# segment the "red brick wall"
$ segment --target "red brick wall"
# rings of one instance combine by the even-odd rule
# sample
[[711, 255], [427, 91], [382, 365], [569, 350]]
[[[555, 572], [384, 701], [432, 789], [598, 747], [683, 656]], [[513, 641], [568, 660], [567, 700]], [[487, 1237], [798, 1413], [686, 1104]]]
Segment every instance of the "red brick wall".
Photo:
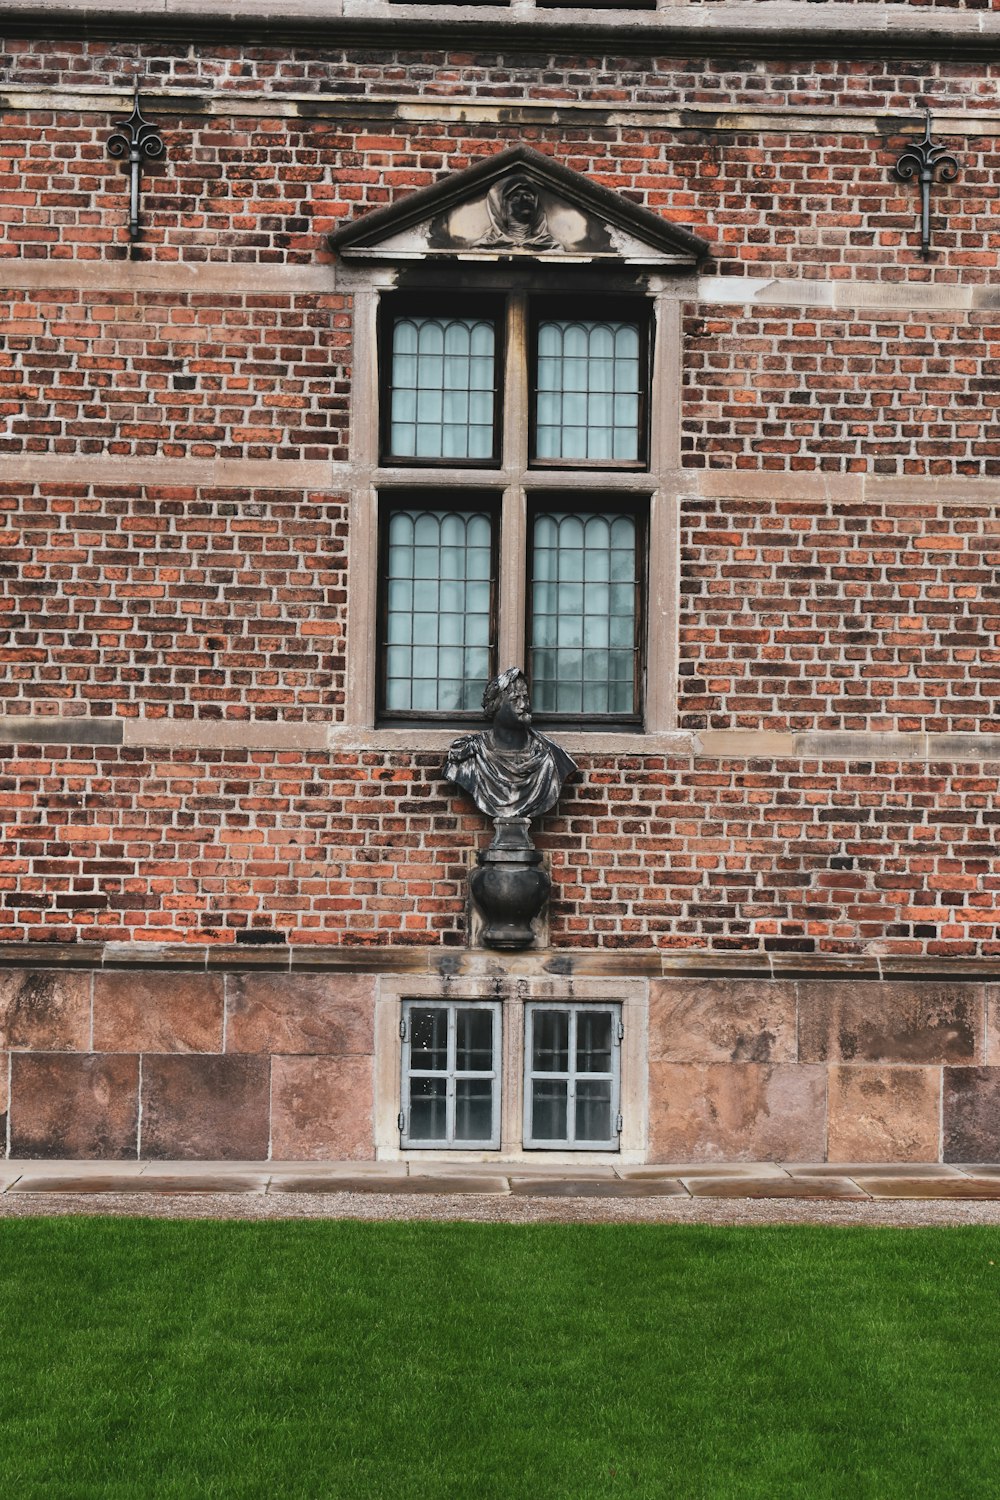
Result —
[[83, 292], [62, 289], [7, 293], [0, 303], [0, 325], [9, 328], [3, 360], [0, 453], [106, 453], [119, 456], [312, 459], [345, 459], [350, 322], [349, 301], [337, 296]]
[[925, 475], [991, 475], [1000, 473], [1000, 439], [994, 422], [1000, 385], [1000, 312], [829, 312], [812, 309], [750, 311], [737, 307], [703, 309], [685, 323], [684, 463], [691, 467]]
[[5, 714], [52, 713], [162, 717], [334, 718], [343, 703], [346, 500], [333, 494], [183, 487], [58, 485], [0, 486], [0, 708]]
[[[240, 928], [271, 924], [294, 942], [345, 946], [463, 944], [466, 878], [473, 851], [483, 846], [486, 821], [441, 782], [438, 754], [53, 748], [0, 746], [0, 792], [12, 814], [0, 855], [0, 941], [69, 940], [231, 941]], [[541, 826], [536, 842], [550, 857], [553, 879], [551, 941], [613, 949], [649, 947], [826, 955], [859, 952], [991, 957], [1000, 953], [996, 916], [1000, 879], [995, 859], [1000, 767], [828, 761], [728, 761], [609, 756], [585, 758], [581, 777]]]
[[[713, 130], [713, 106], [740, 102], [740, 89], [717, 99], [694, 78], [684, 100], [658, 77], [644, 86], [665, 109], [678, 102], [703, 112], [703, 125], [696, 130], [586, 125], [559, 126], [391, 122], [372, 125], [279, 118], [270, 121], [161, 117], [168, 156], [145, 169], [143, 257], [162, 262], [315, 264], [323, 260], [321, 235], [346, 218], [512, 145], [526, 143], [709, 238], [719, 271], [731, 275], [834, 276], [871, 280], [929, 279], [919, 251], [917, 194], [892, 174], [903, 135], [739, 133]], [[3, 253], [38, 258], [122, 259], [126, 254], [127, 197], [122, 169], [105, 152], [111, 116], [78, 116], [29, 115], [0, 127], [7, 171], [0, 177], [8, 223]], [[936, 280], [987, 283], [993, 263], [998, 148], [991, 136], [948, 141], [962, 157], [961, 178], [934, 189]], [[916, 122], [916, 99], [850, 91], [802, 99], [793, 79], [784, 81], [798, 104], [903, 111]], [[781, 109], [789, 100], [763, 80], [744, 94], [747, 106]], [[64, 126], [71, 143], [58, 158], [51, 140]], [[592, 101], [602, 95], [588, 74], [575, 74]], [[389, 69], [377, 88], [398, 92]], [[949, 89], [934, 81], [944, 109]], [[290, 176], [302, 195], [288, 201]]]
[[[889, 299], [933, 286], [950, 299], [992, 294], [1000, 159], [992, 131], [951, 141], [963, 162], [957, 183], [934, 186], [934, 261], [918, 255], [916, 191], [893, 178], [903, 115], [995, 109], [997, 62], [575, 56], [563, 49], [430, 52], [65, 41], [43, 45], [13, 39], [0, 47], [0, 72], [12, 87], [130, 88], [139, 63], [150, 86], [205, 91], [218, 114], [147, 107], [165, 131], [166, 157], [144, 168], [143, 239], [129, 261], [126, 176], [105, 150], [114, 112], [32, 107], [0, 118], [0, 257], [68, 284], [8, 293], [0, 365], [0, 450], [8, 459], [341, 460], [347, 451], [350, 312], [323, 237], [334, 225], [521, 141], [709, 238], [717, 256], [707, 269], [755, 295], [748, 278], [860, 283]], [[997, 312], [757, 308], [728, 300], [691, 308], [686, 330], [685, 457], [693, 483], [716, 470], [775, 475], [773, 499], [683, 502], [680, 724], [691, 729], [998, 731], [994, 519], [987, 503], [812, 501], [788, 488], [800, 473], [960, 480], [996, 474]], [[222, 940], [263, 919], [302, 943], [457, 945], [464, 940], [465, 873], [484, 821], [444, 793], [437, 755], [19, 746], [0, 751], [9, 819], [0, 867], [0, 938]], [[832, 954], [858, 950], [987, 956], [997, 950], [992, 852], [997, 765], [687, 760], [638, 755], [584, 760], [585, 774], [540, 835], [554, 872], [553, 942]], [[341, 490], [261, 489], [62, 480], [0, 487], [0, 710], [7, 714], [336, 723], [344, 701], [346, 498]], [[428, 102], [522, 100], [552, 110], [534, 121], [401, 120], [372, 95]], [[729, 108], [852, 111], [850, 128], [728, 131], [715, 113]], [[685, 110], [677, 127], [561, 112], [579, 100]], [[226, 111], [237, 95], [275, 98], [274, 117]], [[313, 96], [317, 118], [280, 117], [292, 93]], [[287, 291], [247, 289], [250, 272], [290, 277]], [[182, 291], [156, 285], [159, 273], [191, 277]], [[108, 292], [134, 270], [148, 289]]]
[[[898, 124], [931, 103], [938, 111], [992, 106], [1000, 67], [989, 59], [972, 69], [958, 61], [774, 60], [737, 64], [726, 58], [573, 57], [553, 51], [504, 56], [466, 51], [444, 56], [368, 51], [364, 57], [241, 49], [61, 43], [42, 47], [14, 40], [0, 54], [0, 78], [17, 85], [131, 87], [139, 63], [152, 86], [256, 96], [313, 93], [345, 106], [346, 120], [165, 113], [148, 106], [167, 142], [166, 157], [144, 168], [144, 256], [160, 261], [314, 264], [323, 258], [320, 236], [343, 218], [523, 141], [711, 238], [725, 274], [832, 276], [889, 280], [930, 278], [914, 235], [918, 207], [914, 186], [896, 181], [892, 168], [904, 142]], [[59, 109], [7, 116], [0, 124], [0, 177], [7, 231], [0, 254], [96, 260], [123, 258], [124, 171], [105, 151], [111, 118]], [[981, 135], [948, 140], [963, 162], [959, 180], [934, 189], [936, 281], [988, 282], [993, 264], [998, 147], [991, 129]], [[550, 124], [397, 120], [385, 105], [369, 106], [378, 123], [363, 119], [367, 95], [551, 104], [580, 100], [627, 108], [629, 102], [685, 111], [680, 128], [561, 119]], [[765, 110], [860, 109], [880, 118], [875, 130], [731, 132], [713, 112], [740, 106]]]
[[681, 722], [689, 728], [837, 729], [940, 732], [995, 732], [1000, 729], [1000, 599], [996, 578], [1000, 529], [994, 506], [784, 500], [688, 499], [682, 508]]

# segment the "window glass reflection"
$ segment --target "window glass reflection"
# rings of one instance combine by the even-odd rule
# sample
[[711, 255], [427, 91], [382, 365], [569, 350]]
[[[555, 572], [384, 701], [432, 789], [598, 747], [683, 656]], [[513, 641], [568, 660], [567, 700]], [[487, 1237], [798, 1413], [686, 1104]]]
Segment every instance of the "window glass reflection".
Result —
[[640, 386], [640, 334], [638, 324], [581, 320], [544, 320], [538, 325], [535, 412], [535, 458], [545, 460], [628, 462], [639, 458]]
[[392, 510], [388, 523], [385, 635], [385, 708], [391, 711], [465, 712], [478, 709], [491, 666], [492, 557], [493, 519], [488, 513], [473, 511]]
[[489, 320], [465, 318], [410, 317], [397, 319], [392, 330], [390, 422], [390, 450], [398, 458], [469, 460], [492, 458], [494, 450], [495, 328]]
[[456, 1067], [458, 1071], [491, 1071], [493, 1064], [493, 1017], [491, 1011], [479, 1009], [458, 1009], [456, 1017]]
[[533, 703], [537, 712], [623, 715], [636, 711], [637, 591], [637, 524], [634, 514], [545, 512], [536, 514], [533, 527], [530, 639], [530, 670]]
[[444, 1071], [447, 1067], [447, 1011], [439, 1006], [423, 1009], [412, 1009], [410, 1013], [411, 1039], [411, 1068], [427, 1071]]
[[569, 1014], [563, 1011], [547, 1010], [535, 1010], [532, 1031], [532, 1067], [535, 1072], [564, 1072], [568, 1069], [569, 1043]]

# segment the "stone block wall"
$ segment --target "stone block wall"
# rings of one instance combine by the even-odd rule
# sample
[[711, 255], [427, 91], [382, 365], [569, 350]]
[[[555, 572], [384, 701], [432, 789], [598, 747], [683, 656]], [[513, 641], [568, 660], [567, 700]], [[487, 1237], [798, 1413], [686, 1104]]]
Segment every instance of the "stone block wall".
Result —
[[7, 1155], [26, 1158], [167, 1159], [369, 1159], [373, 1157], [373, 1020], [375, 981], [370, 975], [306, 976], [125, 970], [99, 972], [66, 970], [0, 970], [0, 1047], [6, 1054], [1, 1071], [5, 1095]]
[[[41, 969], [0, 971], [0, 1079], [6, 1122], [6, 1154], [13, 1158], [264, 1160], [374, 1159], [376, 974]], [[648, 1092], [648, 1124], [642, 1158], [650, 1163], [735, 1161], [892, 1162], [1000, 1161], [1000, 986], [972, 981], [697, 979], [673, 976], [648, 981], [648, 1079], [631, 1079], [622, 1108], [635, 1110]]]
[[762, 1160], [852, 1162], [994, 1161], [1000, 1157], [1000, 987], [966, 982], [919, 983], [836, 980], [746, 982], [735, 980], [691, 981], [666, 979], [650, 984], [650, 1158], [665, 1161]]

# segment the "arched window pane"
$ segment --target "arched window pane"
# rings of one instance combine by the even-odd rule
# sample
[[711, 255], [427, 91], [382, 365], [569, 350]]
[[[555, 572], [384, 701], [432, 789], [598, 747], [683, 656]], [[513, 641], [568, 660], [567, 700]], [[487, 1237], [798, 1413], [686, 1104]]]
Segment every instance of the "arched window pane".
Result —
[[534, 516], [531, 587], [530, 668], [533, 706], [537, 712], [573, 714], [583, 716], [636, 713], [636, 654], [638, 650], [636, 516], [607, 513], [540, 512]]
[[496, 341], [494, 324], [486, 318], [409, 317], [395, 321], [392, 331], [389, 448], [395, 458], [479, 460], [492, 458], [494, 451], [494, 410], [496, 379]]
[[390, 712], [460, 713], [477, 707], [490, 672], [490, 646], [492, 639], [492, 516], [482, 511], [436, 511], [405, 508], [393, 510], [389, 517], [386, 548], [385, 615], [382, 624], [386, 666], [384, 709]]
[[640, 330], [636, 324], [605, 320], [543, 321], [538, 324], [535, 381], [535, 459], [604, 462], [634, 462], [640, 455], [640, 399], [643, 393]]

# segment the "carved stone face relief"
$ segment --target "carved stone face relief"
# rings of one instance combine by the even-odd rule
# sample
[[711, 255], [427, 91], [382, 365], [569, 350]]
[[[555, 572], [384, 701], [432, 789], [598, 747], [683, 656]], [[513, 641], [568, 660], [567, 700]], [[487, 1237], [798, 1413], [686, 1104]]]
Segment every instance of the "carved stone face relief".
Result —
[[499, 178], [486, 192], [447, 209], [428, 226], [427, 248], [434, 251], [465, 250], [535, 255], [550, 252], [575, 255], [610, 254], [614, 251], [613, 235], [605, 221], [569, 203], [552, 190], [535, 184], [526, 174], [516, 173]]
[[534, 184], [522, 176], [513, 176], [493, 185], [486, 198], [486, 208], [489, 220], [489, 229], [479, 242], [483, 245], [543, 249], [556, 248], [557, 242], [550, 232], [545, 212]]

